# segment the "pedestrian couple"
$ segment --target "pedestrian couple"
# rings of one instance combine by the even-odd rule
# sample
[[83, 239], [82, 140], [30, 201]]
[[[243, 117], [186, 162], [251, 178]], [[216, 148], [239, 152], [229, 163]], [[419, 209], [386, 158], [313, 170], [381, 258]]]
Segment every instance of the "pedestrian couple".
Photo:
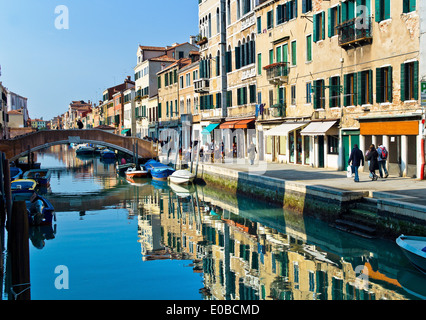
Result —
[[[388, 172], [386, 168], [387, 151], [385, 147], [381, 145], [376, 149], [374, 144], [372, 144], [369, 149], [366, 153], [366, 159], [369, 164], [370, 178], [374, 181], [378, 180], [378, 175], [374, 172], [379, 169], [380, 177], [383, 178], [383, 172], [386, 179], [388, 176]], [[358, 147], [358, 145], [354, 145], [354, 147], [351, 153], [348, 163], [352, 168], [352, 172], [355, 173], [355, 177], [354, 181], [359, 183], [359, 177], [358, 170], [360, 165], [364, 166], [364, 158], [363, 153]]]

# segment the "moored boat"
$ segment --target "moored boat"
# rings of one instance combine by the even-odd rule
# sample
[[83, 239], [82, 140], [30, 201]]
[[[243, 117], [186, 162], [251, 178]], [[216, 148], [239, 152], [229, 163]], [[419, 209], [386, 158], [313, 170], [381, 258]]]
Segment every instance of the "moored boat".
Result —
[[23, 172], [20, 168], [16, 167], [10, 167], [10, 173], [11, 181], [16, 180], [21, 178], [23, 174]]
[[26, 204], [29, 223], [32, 226], [51, 225], [53, 220], [55, 217], [55, 213], [54, 208], [50, 202], [46, 198], [41, 196], [35, 192], [16, 192], [12, 191], [12, 195], [13, 201], [25, 201]]
[[95, 151], [95, 148], [85, 145], [80, 145], [76, 150], [76, 154], [79, 155], [93, 155]]
[[148, 171], [147, 170], [143, 170], [143, 167], [139, 168], [141, 169], [139, 170], [138, 171], [136, 167], [132, 167], [134, 168], [129, 168], [125, 171], [126, 177], [131, 178], [142, 178], [147, 177], [148, 173]]
[[187, 170], [178, 170], [169, 176], [170, 183], [171, 182], [175, 184], [185, 184], [192, 183], [196, 175]]
[[422, 272], [426, 274], [426, 237], [410, 236], [401, 235], [401, 236], [397, 238], [396, 242], [413, 265]]
[[43, 186], [48, 186], [50, 185], [51, 171], [48, 169], [33, 169], [24, 173], [23, 178], [24, 179], [32, 179], [36, 181], [38, 185]]
[[104, 159], [115, 159], [116, 155], [115, 152], [109, 149], [104, 149], [100, 151], [100, 156]]
[[169, 176], [175, 172], [176, 171], [172, 168], [166, 165], [154, 160], [149, 160], [144, 166], [148, 172], [154, 180], [165, 181]]
[[18, 179], [11, 182], [11, 189], [12, 193], [26, 193], [30, 192], [30, 193], [34, 192], [35, 189], [37, 185], [37, 183], [35, 180], [31, 179]]
[[117, 173], [122, 174], [124, 174], [126, 170], [127, 171], [130, 168], [134, 168], [137, 166], [133, 163], [127, 163], [125, 164], [121, 164], [116, 166], [116, 169]]

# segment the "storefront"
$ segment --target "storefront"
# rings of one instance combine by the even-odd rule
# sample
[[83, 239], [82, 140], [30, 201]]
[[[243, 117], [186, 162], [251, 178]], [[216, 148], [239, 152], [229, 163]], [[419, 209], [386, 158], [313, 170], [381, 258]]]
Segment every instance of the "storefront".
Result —
[[420, 114], [404, 114], [400, 115], [391, 115], [379, 117], [362, 117], [358, 119], [360, 123], [360, 148], [364, 153], [373, 143], [376, 147], [382, 143], [387, 149], [389, 154], [387, 163], [389, 174], [405, 177], [419, 177], [421, 164], [421, 143], [422, 123]]

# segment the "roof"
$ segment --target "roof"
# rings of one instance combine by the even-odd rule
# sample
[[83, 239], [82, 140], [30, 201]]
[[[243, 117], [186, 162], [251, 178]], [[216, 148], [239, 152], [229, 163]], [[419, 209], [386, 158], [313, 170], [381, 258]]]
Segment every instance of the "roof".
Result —
[[163, 72], [173, 68], [174, 67], [178, 66], [179, 68], [180, 69], [191, 64], [192, 62], [192, 60], [188, 58], [181, 58], [157, 73], [157, 74], [161, 74]]
[[162, 56], [151, 58], [150, 57], [149, 61], [153, 61], [166, 62], [174, 62], [177, 60], [173, 58], [168, 57], [170, 56], [164, 55]]
[[158, 51], [165, 51], [166, 49], [165, 47], [161, 47], [149, 46], [139, 46], [139, 48], [143, 50]]
[[19, 110], [12, 110], [8, 112], [7, 113], [7, 114], [12, 115], [22, 115], [22, 112]]

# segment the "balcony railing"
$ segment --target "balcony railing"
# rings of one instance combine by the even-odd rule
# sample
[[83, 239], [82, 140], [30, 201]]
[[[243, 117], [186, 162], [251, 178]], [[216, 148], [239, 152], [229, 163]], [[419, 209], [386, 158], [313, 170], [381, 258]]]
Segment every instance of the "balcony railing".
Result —
[[362, 16], [347, 21], [337, 26], [338, 33], [339, 37], [339, 45], [344, 48], [347, 48], [371, 43], [373, 39], [372, 28], [372, 21], [371, 17], [362, 17]]
[[289, 67], [289, 63], [285, 62], [279, 62], [264, 67], [264, 71], [265, 69], [267, 73], [267, 78], [269, 82], [274, 84], [278, 84], [280, 85], [284, 83], [288, 83]]
[[202, 79], [194, 80], [194, 91], [197, 93], [204, 93], [209, 92], [209, 79], [203, 78]]

